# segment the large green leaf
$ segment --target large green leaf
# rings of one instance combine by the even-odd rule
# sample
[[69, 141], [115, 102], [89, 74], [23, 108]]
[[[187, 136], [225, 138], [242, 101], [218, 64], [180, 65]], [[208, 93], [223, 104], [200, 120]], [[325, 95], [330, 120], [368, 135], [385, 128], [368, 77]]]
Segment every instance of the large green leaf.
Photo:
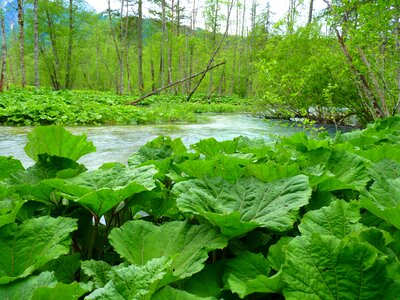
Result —
[[138, 151], [131, 156], [128, 160], [129, 166], [136, 166], [141, 164], [147, 161], [160, 161], [175, 155], [181, 155], [186, 154], [187, 150], [180, 138], [172, 140], [170, 137], [160, 136], [140, 147]]
[[112, 268], [108, 274], [109, 280], [107, 284], [102, 288], [97, 289], [84, 299], [98, 299], [121, 300], [126, 300], [149, 299], [150, 297], [156, 290], [158, 282], [162, 280], [166, 275], [171, 266], [171, 261], [165, 257], [154, 259], [141, 266], [137, 266], [133, 265], [125, 266], [124, 265]]
[[55, 188], [62, 192], [64, 197], [68, 199], [79, 203], [90, 210], [94, 215], [101, 216], [121, 202], [134, 194], [155, 188], [155, 181], [153, 177], [157, 172], [153, 165], [134, 168], [126, 167], [122, 165], [115, 165], [112, 169], [100, 169], [95, 171], [83, 173], [73, 178], [63, 180], [61, 179], [45, 180], [46, 184]]
[[306, 176], [301, 175], [268, 183], [262, 182], [254, 178], [242, 178], [233, 184], [219, 178], [206, 179], [200, 180], [192, 180], [176, 184], [174, 191], [178, 195], [177, 202], [178, 208], [185, 213], [190, 213], [206, 218], [210, 223], [220, 227], [223, 233], [231, 237], [240, 235], [250, 231], [257, 227], [264, 227], [275, 231], [282, 232], [291, 229], [296, 219], [299, 208], [307, 204], [311, 194], [311, 189]]
[[332, 235], [341, 239], [343, 238], [352, 232], [362, 229], [362, 224], [357, 222], [361, 219], [358, 206], [356, 203], [348, 203], [342, 200], [338, 200], [331, 203], [329, 207], [324, 207], [318, 210], [308, 212], [303, 217], [299, 229], [303, 235], [310, 235], [313, 233], [319, 233], [323, 235]]
[[286, 248], [287, 261], [283, 268], [285, 284], [282, 292], [287, 300], [308, 299], [387, 299], [388, 292], [391, 282], [386, 271], [386, 256], [379, 256], [375, 249], [368, 245], [363, 243], [342, 241], [334, 236], [323, 236], [319, 234], [314, 234], [310, 236], [297, 237], [290, 242]]
[[28, 134], [28, 142], [25, 148], [25, 151], [27, 155], [36, 161], [39, 154], [47, 154], [51, 156], [57, 156], [67, 158], [76, 161], [81, 157], [96, 150], [92, 142], [88, 142], [86, 135], [76, 136], [70, 133], [62, 127], [58, 126], [49, 126], [47, 127], [37, 127]]
[[30, 276], [26, 278], [3, 285], [0, 284], [0, 299], [9, 300], [30, 300], [33, 298], [35, 291], [42, 287], [54, 287], [57, 283], [55, 276], [50, 272], [43, 272], [36, 276]]
[[272, 293], [280, 291], [280, 280], [279, 276], [269, 277], [270, 267], [267, 261], [263, 255], [250, 252], [244, 252], [235, 258], [228, 261], [224, 276], [225, 285], [235, 293], [237, 293], [242, 299], [246, 296], [255, 293]]
[[0, 285], [21, 278], [25, 277], [51, 260], [69, 252], [70, 246], [69, 234], [73, 231], [77, 229], [77, 223], [75, 219], [59, 217], [55, 219], [48, 216], [32, 219], [26, 221], [20, 225], [14, 224], [6, 225], [0, 228], [0, 249], [2, 249], [2, 254], [0, 257]]
[[0, 156], [0, 181], [4, 179], [9, 177], [9, 176], [17, 171], [24, 170], [24, 168], [19, 160], [14, 159], [11, 157]]
[[175, 289], [169, 286], [166, 286], [151, 297], [152, 300], [169, 300], [173, 299], [186, 300], [215, 300], [218, 298], [210, 297], [203, 297], [191, 294], [185, 291]]
[[238, 140], [232, 140], [234, 141], [229, 140], [220, 142], [218, 141], [214, 138], [207, 138], [209, 139], [204, 139], [195, 144], [194, 144], [190, 146], [198, 152], [206, 156], [207, 157], [214, 157], [220, 154], [232, 154], [236, 152], [238, 144]]
[[107, 263], [103, 261], [87, 260], [89, 261], [83, 261], [81, 264], [82, 270], [86, 276], [90, 277], [93, 281], [94, 287], [96, 288], [100, 288], [105, 286], [108, 281], [107, 273], [111, 270], [111, 266]]
[[400, 230], [400, 178], [395, 179], [379, 180], [374, 183], [371, 187], [369, 191], [366, 191], [362, 194], [361, 199], [362, 206], [370, 211], [370, 212], [388, 222]]
[[289, 177], [295, 176], [300, 174], [299, 164], [290, 164], [284, 165], [278, 164], [272, 161], [268, 161], [267, 163], [259, 164], [250, 164], [246, 166], [245, 171], [245, 176], [253, 176], [260, 180], [265, 182], [269, 182]]
[[204, 269], [183, 281], [183, 289], [191, 294], [193, 294], [204, 297], [209, 297], [211, 296], [221, 300], [221, 293], [224, 288], [223, 280], [223, 276], [226, 265], [226, 260], [220, 260], [213, 264], [206, 264]]
[[0, 227], [5, 226], [3, 225], [14, 223], [18, 213], [22, 207], [25, 202], [26, 201], [7, 199], [3, 199], [5, 200], [0, 200]]
[[204, 267], [203, 263], [207, 260], [209, 251], [224, 248], [227, 244], [227, 239], [222, 236], [216, 229], [203, 225], [191, 225], [187, 222], [176, 221], [157, 226], [148, 222], [138, 220], [129, 222], [118, 228], [113, 229], [109, 237], [112, 245], [119, 254], [129, 262], [139, 265], [143, 265], [154, 258], [167, 257], [172, 258], [172, 273], [175, 277], [184, 278], [198, 272]]
[[243, 171], [243, 167], [251, 163], [251, 159], [244, 157], [238, 157], [218, 154], [211, 158], [206, 160], [187, 160], [180, 164], [178, 166], [180, 170], [191, 177], [199, 178], [210, 177], [220, 177], [231, 181], [235, 181], [242, 175]]
[[78, 282], [74, 282], [70, 284], [58, 283], [53, 287], [39, 287], [34, 293], [32, 300], [77, 300], [82, 296], [88, 292], [88, 289], [84, 288]]
[[[369, 179], [367, 168], [368, 164], [366, 160], [358, 155], [343, 151], [332, 151], [326, 166], [327, 169], [332, 176], [321, 182], [317, 188], [321, 191], [331, 191], [347, 189], [352, 189], [360, 192], [366, 185]], [[311, 156], [310, 160], [313, 164], [313, 159]]]

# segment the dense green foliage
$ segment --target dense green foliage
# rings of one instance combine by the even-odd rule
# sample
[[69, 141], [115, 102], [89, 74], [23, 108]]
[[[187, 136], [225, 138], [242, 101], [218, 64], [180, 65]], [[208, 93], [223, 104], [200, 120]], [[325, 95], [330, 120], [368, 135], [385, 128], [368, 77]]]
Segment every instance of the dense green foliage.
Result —
[[0, 260], [0, 297], [10, 299], [148, 299], [362, 299], [395, 299], [400, 293], [400, 207], [400, 151], [400, 116], [371, 123], [366, 129], [338, 134], [332, 138], [325, 134], [313, 138], [301, 133], [288, 137], [277, 138], [273, 143], [241, 137], [221, 143], [212, 138], [200, 141], [187, 149], [180, 139], [160, 137], [146, 144], [130, 157], [127, 165], [110, 162], [93, 171], [89, 171], [75, 160], [95, 149], [83, 136], [74, 136], [58, 126], [38, 127], [29, 134], [26, 151], [36, 162], [26, 170], [20, 162], [10, 157], [0, 157], [0, 247], [3, 251]]
[[11, 125], [42, 125], [57, 124], [70, 125], [89, 124], [96, 125], [160, 123], [184, 121], [189, 122], [197, 121], [200, 117], [195, 113], [203, 113], [210, 112], [221, 113], [244, 112], [251, 111], [250, 102], [236, 97], [214, 97], [203, 101], [203, 95], [199, 95], [187, 104], [184, 96], [176, 96], [162, 95], [149, 98], [138, 106], [128, 105], [138, 97], [131, 96], [119, 96], [112, 92], [104, 92], [69, 90], [54, 91], [47, 89], [14, 89], [0, 93], [0, 124]]

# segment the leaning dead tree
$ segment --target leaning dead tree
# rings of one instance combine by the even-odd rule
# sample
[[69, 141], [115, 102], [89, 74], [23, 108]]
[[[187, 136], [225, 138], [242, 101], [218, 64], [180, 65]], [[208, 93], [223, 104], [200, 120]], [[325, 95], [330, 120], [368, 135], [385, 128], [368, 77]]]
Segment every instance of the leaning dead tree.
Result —
[[218, 64], [212, 66], [208, 66], [206, 69], [200, 72], [190, 76], [174, 82], [165, 86], [159, 88], [145, 95], [130, 103], [131, 105], [135, 105], [139, 103], [141, 101], [153, 95], [157, 94], [162, 91], [167, 89], [184, 82], [192, 79], [198, 76], [206, 74], [209, 71], [220, 66], [225, 64], [226, 63], [225, 61]]

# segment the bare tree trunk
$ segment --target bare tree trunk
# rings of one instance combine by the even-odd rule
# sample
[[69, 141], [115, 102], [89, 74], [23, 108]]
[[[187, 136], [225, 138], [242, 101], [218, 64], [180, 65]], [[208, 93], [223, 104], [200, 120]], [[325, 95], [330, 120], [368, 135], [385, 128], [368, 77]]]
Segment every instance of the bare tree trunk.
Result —
[[142, 30], [143, 22], [142, 24], [143, 19], [142, 2], [142, 0], [138, 0], [138, 52], [138, 84], [139, 94], [143, 93], [144, 89], [143, 72], [143, 43], [142, 34], [143, 36]]
[[4, 17], [4, 13], [2, 10], [0, 13], [0, 22], [2, 38], [2, 61], [0, 79], [0, 92], [3, 92], [4, 88], [5, 77], [6, 69], [6, 60], [7, 54], [6, 39], [5, 24]]
[[[224, 33], [218, 45], [215, 49], [209, 61], [205, 70], [209, 70], [213, 62], [215, 57], [219, 51], [223, 42], [225, 39], [228, 33], [229, 27], [230, 17], [233, 5], [234, 5], [235, 1], [236, 0], [230, 0], [232, 1], [228, 4], [229, 8], [226, 23], [226, 28]], [[190, 101], [191, 98], [196, 91], [198, 87], [199, 87], [207, 72], [204, 72], [200, 78], [200, 79], [194, 88], [188, 96], [186, 101]]]
[[172, 0], [171, 5], [171, 30], [168, 31], [166, 36], [167, 40], [168, 48], [168, 67], [167, 80], [168, 84], [171, 84], [172, 82], [172, 59], [173, 43], [174, 23], [174, 0]]
[[20, 44], [20, 58], [21, 78], [21, 86], [24, 87], [26, 86], [26, 77], [25, 62], [24, 35], [24, 15], [23, 4], [23, 0], [18, 0], [18, 16], [19, 30], [20, 38], [19, 36]]
[[72, 55], [73, 47], [73, 35], [74, 31], [73, 14], [73, 0], [69, 0], [69, 28], [68, 45], [67, 58], [66, 65], [65, 86], [66, 89], [70, 89], [72, 87], [71, 68]]
[[[129, 56], [129, 39], [128, 41], [129, 35], [129, 1], [126, 1], [125, 28], [124, 48], [125, 56], [125, 60], [127, 75], [127, 89], [131, 94], [133, 93], [131, 85], [131, 74]], [[121, 18], [121, 22], [122, 24], [122, 20]]]
[[161, 0], [162, 15], [161, 19], [162, 33], [160, 48], [160, 57], [159, 76], [159, 81], [160, 87], [164, 86], [164, 54], [166, 30], [166, 7], [165, 0]]
[[313, 18], [313, 10], [314, 0], [310, 0], [309, 11], [308, 16], [308, 20], [307, 24], [310, 24], [312, 22]]
[[38, 0], [34, 0], [34, 67], [35, 87], [38, 88], [40, 84], [39, 79], [39, 42], [38, 23]]
[[111, 7], [110, 0], [108, 0], [108, 16], [110, 24], [111, 33], [113, 40], [114, 45], [117, 56], [119, 67], [119, 83], [117, 89], [117, 93], [119, 94], [123, 94], [124, 92], [124, 76], [123, 61], [118, 44], [115, 33], [115, 29], [113, 25], [111, 13]]
[[53, 55], [54, 56], [54, 60], [52, 63], [52, 67], [50, 72], [50, 76], [52, 81], [53, 87], [55, 90], [59, 90], [61, 87], [59, 73], [60, 66], [57, 48], [57, 44], [56, 35], [54, 31], [53, 19], [52, 19], [51, 15], [48, 10], [48, 8], [46, 5], [45, 12], [49, 29], [49, 34], [51, 42]]
[[155, 74], [154, 61], [152, 57], [151, 59], [151, 70], [152, 86], [152, 91], [155, 91], [156, 89], [156, 85]]

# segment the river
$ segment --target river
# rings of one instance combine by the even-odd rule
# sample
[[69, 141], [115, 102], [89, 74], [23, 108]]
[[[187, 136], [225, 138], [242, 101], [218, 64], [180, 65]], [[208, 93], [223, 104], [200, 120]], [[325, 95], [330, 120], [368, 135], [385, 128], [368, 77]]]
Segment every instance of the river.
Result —
[[[81, 158], [79, 162], [84, 164], [90, 170], [96, 169], [106, 162], [119, 162], [126, 163], [127, 159], [141, 146], [160, 135], [167, 136], [174, 138], [181, 137], [183, 142], [188, 146], [202, 139], [213, 137], [218, 140], [228, 140], [238, 136], [247, 136], [250, 138], [263, 138], [268, 141], [271, 135], [291, 135], [304, 129], [294, 126], [281, 126], [278, 121], [264, 121], [263, 119], [233, 114], [235, 115], [207, 115], [207, 123], [195, 124], [168, 124], [119, 126], [65, 127], [71, 132], [75, 134], [80, 134], [84, 133], [88, 136], [88, 140], [92, 141], [96, 147], [97, 151]], [[20, 160], [26, 168], [34, 162], [26, 155], [23, 149], [27, 142], [27, 135], [32, 129], [32, 127], [12, 127], [2, 126], [0, 129], [0, 156], [12, 156]]]

